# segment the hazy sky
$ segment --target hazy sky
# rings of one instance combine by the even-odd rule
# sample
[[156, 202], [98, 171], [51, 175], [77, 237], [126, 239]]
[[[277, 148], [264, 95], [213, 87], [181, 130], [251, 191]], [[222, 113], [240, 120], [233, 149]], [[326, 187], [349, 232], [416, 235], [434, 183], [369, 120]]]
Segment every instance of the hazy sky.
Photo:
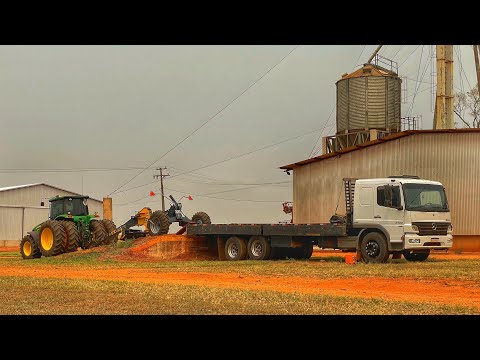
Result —
[[[101, 199], [141, 170], [135, 169], [116, 171], [53, 172], [9, 171], [16, 169], [142, 168], [147, 166], [220, 110], [293, 49], [293, 46], [0, 46], [0, 111], [2, 128], [0, 135], [0, 186], [44, 182], [77, 192], [83, 193]], [[335, 104], [335, 82], [346, 72], [351, 72], [356, 65], [366, 62], [377, 45], [367, 45], [358, 61], [363, 45], [339, 46], [300, 46], [278, 66], [225, 110], [155, 165], [167, 167], [171, 176], [241, 154], [324, 127]], [[321, 131], [288, 142], [187, 175], [165, 179], [166, 194], [173, 194], [178, 200], [184, 193], [193, 195], [194, 201], [183, 200], [184, 212], [190, 216], [197, 211], [207, 211], [214, 222], [274, 222], [290, 219], [282, 211], [281, 203], [292, 198], [291, 178], [277, 167], [308, 158]], [[419, 85], [411, 113], [423, 115], [423, 128], [432, 128], [429, 56], [430, 46], [388, 45], [380, 53], [402, 63], [399, 73], [408, 77], [407, 104], [402, 104], [402, 116], [406, 113], [414, 97], [415, 87]], [[132, 204], [121, 205], [149, 195], [150, 190], [158, 192], [159, 184], [152, 185], [113, 195], [114, 221], [118, 224], [125, 222], [136, 211], [147, 205], [155, 210], [161, 208], [160, 197], [148, 198]], [[469, 46], [461, 46], [462, 65], [471, 87], [475, 84], [473, 53]], [[125, 186], [125, 189], [153, 181], [154, 169], [149, 169]], [[334, 134], [335, 111], [321, 136]], [[459, 64], [455, 55], [455, 87], [461, 88]], [[233, 201], [195, 196], [214, 192], [209, 196], [240, 200], [272, 201], [268, 202]], [[273, 183], [280, 183], [262, 186], [228, 184]], [[463, 87], [470, 88], [463, 78]]]

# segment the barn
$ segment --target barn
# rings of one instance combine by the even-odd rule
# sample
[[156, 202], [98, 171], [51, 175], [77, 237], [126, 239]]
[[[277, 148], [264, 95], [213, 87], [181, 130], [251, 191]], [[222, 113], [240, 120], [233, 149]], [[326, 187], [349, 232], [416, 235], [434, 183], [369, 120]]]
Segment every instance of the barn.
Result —
[[[80, 195], [80, 194], [43, 183], [35, 183], [31, 184], [14, 186], [0, 188], [0, 246], [14, 246], [18, 245], [25, 234], [38, 224], [48, 219], [49, 205], [48, 199], [57, 196]], [[102, 218], [103, 214], [103, 208], [102, 201], [96, 199], [90, 198], [88, 204], [90, 213], [98, 213]]]
[[334, 212], [345, 214], [345, 205], [342, 178], [379, 178], [394, 175], [415, 175], [425, 179], [440, 181], [445, 186], [448, 202], [451, 210], [454, 239], [453, 251], [480, 251], [480, 129], [440, 129], [438, 130], [412, 130], [397, 132], [379, 139], [365, 142], [282, 167], [285, 170], [293, 170], [293, 223], [327, 223]]

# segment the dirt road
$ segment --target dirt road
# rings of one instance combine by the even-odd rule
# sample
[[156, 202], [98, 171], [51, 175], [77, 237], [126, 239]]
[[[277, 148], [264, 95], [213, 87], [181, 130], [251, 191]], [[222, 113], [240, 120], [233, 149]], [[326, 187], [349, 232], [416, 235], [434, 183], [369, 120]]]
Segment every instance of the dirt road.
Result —
[[473, 282], [450, 280], [426, 280], [375, 278], [370, 277], [341, 279], [316, 279], [293, 276], [243, 276], [233, 273], [172, 272], [157, 272], [151, 269], [136, 268], [126, 269], [97, 269], [59, 268], [41, 268], [35, 269], [12, 266], [2, 266], [0, 270], [0, 276], [14, 276], [65, 279], [81, 279], [136, 282], [162, 284], [191, 285], [249, 290], [264, 290], [291, 293], [316, 294], [331, 294], [329, 295], [369, 298], [376, 298], [388, 300], [407, 301], [469, 306], [480, 309], [480, 287]]

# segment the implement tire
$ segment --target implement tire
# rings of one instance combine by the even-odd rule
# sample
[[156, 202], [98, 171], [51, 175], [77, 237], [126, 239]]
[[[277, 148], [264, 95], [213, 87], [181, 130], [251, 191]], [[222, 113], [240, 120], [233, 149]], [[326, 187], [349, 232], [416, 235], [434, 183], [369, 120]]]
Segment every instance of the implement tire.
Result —
[[211, 220], [208, 214], [204, 212], [196, 212], [192, 217], [192, 222], [194, 222], [198, 224], [211, 224]]
[[87, 248], [91, 248], [99, 246], [106, 238], [107, 236], [107, 232], [101, 221], [97, 220], [92, 220], [90, 223], [90, 240], [88, 244], [87, 243]]
[[106, 219], [102, 219], [101, 222], [105, 229], [107, 233], [107, 238], [105, 240], [102, 244], [108, 245], [114, 243], [115, 243], [118, 241], [118, 237], [117, 236], [113, 237], [108, 237], [108, 234], [116, 230], [116, 226], [113, 221]]
[[73, 221], [70, 221], [66, 220], [64, 221], [60, 221], [66, 233], [66, 241], [64, 247], [66, 253], [77, 251], [77, 250], [80, 245], [81, 238], [78, 230], [77, 227]]
[[170, 223], [169, 219], [165, 211], [159, 210], [153, 212], [149, 219], [147, 223], [147, 230], [151, 236], [156, 236], [168, 233], [169, 229]]
[[20, 246], [20, 253], [23, 259], [30, 259], [39, 258], [41, 257], [41, 253], [38, 244], [30, 235], [25, 235], [21, 241]]
[[62, 254], [65, 250], [64, 245], [65, 247], [66, 239], [67, 235], [60, 221], [52, 220], [48, 220], [41, 225], [39, 233], [39, 247], [42, 255], [46, 257], [55, 256]]

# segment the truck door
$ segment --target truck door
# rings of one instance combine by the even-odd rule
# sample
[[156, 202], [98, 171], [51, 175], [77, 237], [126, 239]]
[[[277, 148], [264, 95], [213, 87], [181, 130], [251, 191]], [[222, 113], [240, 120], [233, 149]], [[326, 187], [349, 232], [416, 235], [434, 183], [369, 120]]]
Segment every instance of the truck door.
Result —
[[[388, 232], [390, 236], [390, 241], [395, 242], [402, 242], [401, 238], [404, 233], [404, 217], [403, 204], [400, 187], [399, 185], [377, 185], [375, 192], [374, 214], [373, 219], [375, 224], [382, 225]], [[391, 200], [385, 197], [385, 187], [390, 186], [391, 190]]]

